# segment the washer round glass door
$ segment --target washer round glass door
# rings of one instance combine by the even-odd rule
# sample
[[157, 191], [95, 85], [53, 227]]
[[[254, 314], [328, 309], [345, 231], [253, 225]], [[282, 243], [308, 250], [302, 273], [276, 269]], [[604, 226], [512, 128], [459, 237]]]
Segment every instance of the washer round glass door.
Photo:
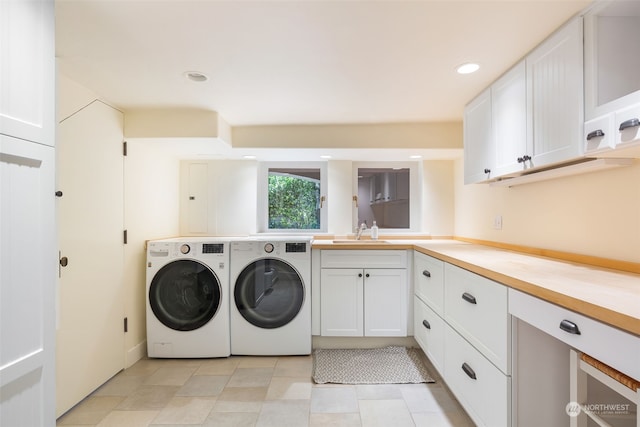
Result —
[[157, 319], [169, 328], [180, 331], [190, 331], [200, 328], [212, 319], [218, 311], [221, 303], [221, 285], [215, 273], [206, 265], [193, 260], [176, 260], [162, 267], [156, 274], [152, 280], [149, 291], [149, 301], [151, 308]]
[[260, 328], [271, 329], [282, 327], [295, 318], [302, 308], [304, 300], [304, 284], [298, 272], [285, 261], [267, 258], [254, 261], [244, 268], [236, 280], [234, 292], [235, 303], [239, 312], [249, 323]]

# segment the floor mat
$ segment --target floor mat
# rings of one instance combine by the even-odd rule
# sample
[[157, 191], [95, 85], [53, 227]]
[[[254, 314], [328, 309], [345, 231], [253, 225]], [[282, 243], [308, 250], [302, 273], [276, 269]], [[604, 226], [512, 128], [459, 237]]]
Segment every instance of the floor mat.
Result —
[[415, 348], [395, 347], [386, 347], [370, 349], [316, 349], [313, 353], [314, 358], [313, 379], [318, 384], [328, 383], [349, 384], [385, 384], [426, 383], [435, 382], [425, 367], [421, 360], [420, 350]]

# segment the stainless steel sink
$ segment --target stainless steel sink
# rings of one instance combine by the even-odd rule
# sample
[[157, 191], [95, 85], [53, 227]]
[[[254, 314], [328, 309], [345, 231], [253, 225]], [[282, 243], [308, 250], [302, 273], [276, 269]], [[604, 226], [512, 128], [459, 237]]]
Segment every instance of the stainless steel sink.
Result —
[[382, 244], [389, 243], [388, 241], [382, 240], [362, 240], [346, 239], [344, 240], [333, 240], [332, 242], [335, 244], [352, 244], [359, 245]]

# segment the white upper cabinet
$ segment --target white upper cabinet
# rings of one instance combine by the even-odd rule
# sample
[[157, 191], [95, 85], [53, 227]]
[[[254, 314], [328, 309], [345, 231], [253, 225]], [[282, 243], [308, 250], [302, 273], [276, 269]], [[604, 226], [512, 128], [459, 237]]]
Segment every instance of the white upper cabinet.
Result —
[[531, 169], [572, 160], [582, 155], [583, 113], [583, 61], [582, 18], [575, 18], [548, 38], [467, 105], [464, 117], [465, 184], [491, 180], [508, 176], [516, 176]]
[[583, 144], [587, 156], [608, 157], [640, 157], [640, 72], [640, 56], [632, 49], [640, 43], [640, 2], [621, 0], [597, 3], [584, 17], [585, 68], [585, 124]]
[[464, 180], [465, 184], [470, 184], [490, 179], [492, 166], [491, 159], [492, 154], [495, 150], [494, 141], [492, 137], [491, 119], [492, 115], [491, 108], [491, 89], [487, 89], [478, 96], [466, 106], [464, 116]]
[[640, 102], [640, 57], [634, 47], [640, 43], [640, 2], [635, 1], [617, 1], [601, 3], [584, 16], [585, 68], [585, 119], [590, 120]]
[[583, 109], [583, 41], [582, 18], [575, 18], [551, 36], [526, 57], [528, 118], [529, 122], [527, 128], [531, 151], [525, 153], [529, 158], [529, 167], [537, 167], [565, 161], [578, 157], [582, 154], [582, 134], [584, 120]]
[[495, 149], [491, 176], [495, 177], [522, 170], [525, 166], [527, 149], [527, 125], [526, 70], [525, 61], [521, 61], [506, 73], [491, 86], [492, 102], [492, 124]]
[[54, 146], [54, 126], [55, 120], [54, 111], [55, 73], [53, 1], [41, 1], [25, 0], [23, 1], [0, 1], [0, 63], [3, 67], [0, 71], [0, 134], [12, 136], [25, 140]]

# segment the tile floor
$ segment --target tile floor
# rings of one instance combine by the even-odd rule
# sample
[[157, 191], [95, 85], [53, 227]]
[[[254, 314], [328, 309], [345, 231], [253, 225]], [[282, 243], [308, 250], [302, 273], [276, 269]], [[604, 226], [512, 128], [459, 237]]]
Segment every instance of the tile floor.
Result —
[[437, 381], [432, 384], [364, 385], [315, 385], [311, 379], [313, 356], [265, 357], [233, 356], [220, 359], [144, 359], [118, 374], [57, 420], [57, 426], [137, 427], [142, 426], [275, 426], [279, 427], [326, 426], [426, 426], [431, 427], [448, 426], [465, 427], [474, 425], [425, 359], [426, 366]]

